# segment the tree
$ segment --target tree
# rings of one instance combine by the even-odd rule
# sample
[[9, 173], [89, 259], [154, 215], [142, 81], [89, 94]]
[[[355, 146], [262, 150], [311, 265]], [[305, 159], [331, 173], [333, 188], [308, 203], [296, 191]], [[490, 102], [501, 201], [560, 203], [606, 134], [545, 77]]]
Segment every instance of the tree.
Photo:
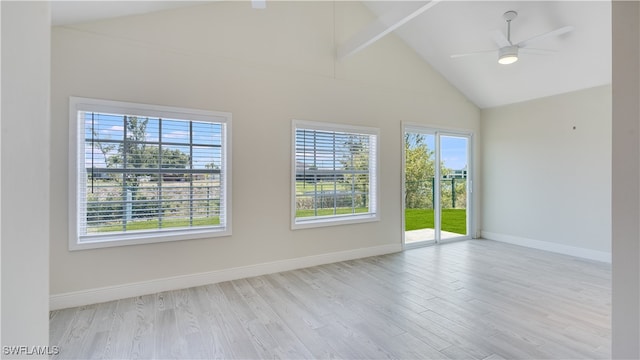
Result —
[[[94, 141], [94, 146], [98, 148], [103, 155], [105, 164], [105, 167], [108, 163], [108, 156], [111, 151], [115, 148], [115, 144], [103, 144], [102, 142], [98, 141]], [[92, 129], [92, 133], [94, 138], [100, 138], [95, 130], [96, 129]]]
[[[119, 145], [117, 153], [107, 158], [107, 167], [123, 167], [126, 162], [127, 168], [152, 169], [185, 169], [189, 164], [191, 159], [188, 155], [178, 149], [171, 149], [164, 146], [161, 155], [158, 146], [147, 146], [145, 142], [147, 134], [146, 131], [148, 119], [139, 119], [134, 116], [125, 116], [124, 120], [126, 129], [126, 143]], [[129, 174], [132, 175], [126, 179], [136, 186], [140, 175], [147, 176], [149, 174]]]
[[[219, 174], [220, 166], [214, 163], [216, 162], [213, 161], [206, 164], [205, 165], [205, 169], [212, 170], [218, 170], [218, 174]], [[215, 179], [220, 176], [218, 175], [209, 173], [209, 174], [206, 175], [207, 179], [211, 180], [214, 179]]]
[[212, 162], [205, 164], [205, 168], [208, 169], [215, 170], [219, 170], [220, 168], [219, 166], [215, 164], [216, 163], [212, 161]]
[[125, 125], [126, 135], [126, 142], [118, 146], [117, 154], [110, 156], [108, 160], [107, 167], [123, 167], [126, 162], [128, 168], [141, 168], [144, 164], [149, 162], [148, 156], [145, 156], [146, 145], [144, 142], [146, 138], [146, 129], [148, 122], [148, 118], [140, 120], [135, 116], [127, 116], [125, 115], [123, 119]]
[[354, 191], [362, 193], [355, 196], [354, 202], [356, 207], [367, 207], [368, 200], [369, 180], [369, 147], [361, 136], [350, 135], [343, 144], [347, 150], [344, 156], [340, 161], [345, 170], [350, 170], [354, 173], [344, 175], [342, 181], [347, 184], [351, 184]]
[[159, 164], [160, 159], [158, 147], [149, 147], [144, 150], [145, 158], [144, 168], [151, 168], [174, 169], [184, 169], [190, 164], [190, 157], [186, 154], [178, 149], [163, 148], [161, 160], [161, 164]]
[[435, 177], [435, 170], [434, 151], [429, 149], [427, 145], [423, 134], [411, 133], [405, 133], [405, 208], [433, 208], [433, 180]]
[[[434, 208], [434, 198], [435, 161], [434, 150], [429, 149], [423, 134], [411, 133], [405, 133], [405, 208]], [[443, 207], [451, 207], [452, 199], [452, 187], [443, 186], [441, 189], [441, 202]], [[441, 180], [449, 176], [453, 171], [440, 162], [440, 174]], [[464, 183], [458, 183], [456, 186], [456, 194], [461, 194], [464, 190]], [[457, 200], [456, 204], [462, 203]]]
[[[126, 163], [127, 169], [185, 169], [191, 162], [190, 156], [178, 149], [162, 148], [161, 153], [158, 145], [150, 146], [146, 145], [148, 118], [141, 119], [135, 116], [123, 116], [126, 134], [126, 141], [119, 145], [116, 153], [107, 158], [107, 167], [124, 168]], [[132, 173], [125, 173], [124, 180], [128, 193], [130, 193], [133, 201], [133, 217], [141, 217], [152, 211], [157, 211], [155, 202], [145, 196], [141, 184], [143, 178], [159, 178], [157, 172], [150, 172], [139, 171]], [[183, 178], [176, 174], [169, 176], [173, 179]], [[121, 178], [116, 180], [122, 182]]]

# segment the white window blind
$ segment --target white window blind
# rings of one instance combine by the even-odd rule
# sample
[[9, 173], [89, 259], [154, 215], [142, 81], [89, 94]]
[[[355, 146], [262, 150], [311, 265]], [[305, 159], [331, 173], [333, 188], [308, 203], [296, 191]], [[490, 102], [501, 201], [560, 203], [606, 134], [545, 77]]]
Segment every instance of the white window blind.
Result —
[[320, 226], [346, 221], [357, 222], [377, 219], [377, 144], [378, 140], [377, 129], [330, 124], [294, 121], [294, 166], [295, 170], [294, 209], [293, 227]]
[[76, 220], [73, 226], [76, 233], [76, 244], [130, 241], [134, 243], [173, 240], [196, 237], [212, 236], [216, 233], [225, 234], [229, 231], [227, 137], [230, 115], [136, 104], [120, 103], [76, 98], [74, 110], [78, 124], [77, 131]]

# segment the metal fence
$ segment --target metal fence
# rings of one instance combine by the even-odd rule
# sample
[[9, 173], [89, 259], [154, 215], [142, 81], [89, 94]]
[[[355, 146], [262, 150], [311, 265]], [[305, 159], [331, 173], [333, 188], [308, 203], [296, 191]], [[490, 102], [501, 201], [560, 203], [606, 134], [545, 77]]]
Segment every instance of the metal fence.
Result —
[[[435, 187], [435, 178], [429, 178], [421, 181], [409, 181], [405, 182], [405, 207], [408, 208], [434, 209]], [[467, 182], [465, 178], [444, 178], [440, 180], [441, 187], [440, 191], [441, 195], [441, 207], [445, 209], [463, 209], [467, 207]]]
[[[296, 211], [304, 211], [305, 215], [299, 214], [299, 216], [315, 216], [319, 215], [318, 211], [329, 209], [342, 212], [346, 209], [350, 209], [354, 212], [360, 212], [355, 209], [367, 208], [369, 201], [369, 197], [368, 184], [362, 183], [306, 183], [296, 189]], [[312, 209], [312, 213], [305, 212]]]
[[[194, 218], [208, 218], [221, 216], [221, 186], [219, 181], [204, 180], [188, 182], [165, 182], [161, 187], [159, 182], [149, 181], [140, 182], [138, 186], [131, 186], [123, 187], [119, 182], [108, 180], [98, 180], [87, 187], [86, 202], [86, 224], [88, 232], [103, 231], [116, 231], [108, 228], [119, 224], [124, 230], [128, 223], [153, 219], [158, 220], [158, 226], [162, 227], [163, 220], [177, 219], [185, 219], [187, 226], [191, 225]], [[104, 226], [107, 230], [98, 230]]]

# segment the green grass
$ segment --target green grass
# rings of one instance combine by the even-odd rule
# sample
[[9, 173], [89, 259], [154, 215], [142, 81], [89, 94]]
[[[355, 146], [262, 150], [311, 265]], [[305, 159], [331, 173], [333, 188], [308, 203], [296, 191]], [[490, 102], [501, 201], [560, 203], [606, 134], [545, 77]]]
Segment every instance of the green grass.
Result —
[[[434, 209], [405, 209], [405, 231], [429, 228], [434, 228]], [[442, 230], [459, 234], [466, 234], [466, 209], [443, 209], [442, 212], [441, 226]]]
[[[296, 217], [311, 217], [316, 216], [314, 210], [310, 209], [311, 210], [296, 210]], [[326, 209], [317, 209], [317, 215], [319, 216], [334, 215], [333, 208]], [[351, 214], [353, 213], [351, 208], [337, 208], [336, 214], [340, 215], [343, 214]], [[364, 213], [368, 211], [368, 208], [361, 207], [363, 208], [355, 208], [355, 213]]]
[[[405, 230], [407, 231], [434, 227], [434, 214], [432, 209], [405, 209]], [[466, 234], [466, 211], [463, 209], [442, 209], [442, 230], [460, 234]], [[127, 224], [127, 231], [158, 229], [158, 219], [146, 220], [132, 221]], [[172, 228], [185, 227], [189, 225], [188, 219], [163, 219], [162, 228]], [[210, 217], [208, 218], [197, 218], [193, 220], [193, 226], [208, 226], [219, 225], [219, 217]], [[93, 229], [98, 232], [115, 232], [122, 231], [122, 225], [112, 225]], [[314, 210], [296, 210], [296, 217], [310, 217], [315, 216]], [[318, 209], [318, 216], [329, 215], [333, 215], [333, 209]], [[352, 208], [337, 208], [337, 214], [352, 214]], [[356, 213], [365, 213], [369, 209], [362, 207], [354, 209]]]
[[[126, 229], [127, 231], [138, 230], [145, 230], [158, 229], [158, 219], [152, 219], [150, 220], [140, 220], [128, 222]], [[162, 224], [162, 228], [172, 228], [185, 227], [189, 226], [189, 219], [163, 219]], [[220, 223], [219, 217], [210, 217], [206, 218], [193, 218], [193, 226], [208, 226], [219, 225]], [[122, 231], [123, 227], [122, 225], [113, 225], [92, 229], [98, 232], [113, 232]]]

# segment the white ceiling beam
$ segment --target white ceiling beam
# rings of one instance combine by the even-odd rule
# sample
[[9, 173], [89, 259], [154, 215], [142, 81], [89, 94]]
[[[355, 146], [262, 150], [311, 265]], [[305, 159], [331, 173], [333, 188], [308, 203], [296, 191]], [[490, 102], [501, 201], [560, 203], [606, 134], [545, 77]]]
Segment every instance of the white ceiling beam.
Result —
[[396, 12], [389, 13], [379, 18], [364, 28], [345, 43], [337, 49], [337, 56], [338, 60], [342, 60], [366, 48], [391, 32], [397, 29], [434, 6], [444, 0], [432, 0], [408, 13], [404, 12], [400, 13]]

